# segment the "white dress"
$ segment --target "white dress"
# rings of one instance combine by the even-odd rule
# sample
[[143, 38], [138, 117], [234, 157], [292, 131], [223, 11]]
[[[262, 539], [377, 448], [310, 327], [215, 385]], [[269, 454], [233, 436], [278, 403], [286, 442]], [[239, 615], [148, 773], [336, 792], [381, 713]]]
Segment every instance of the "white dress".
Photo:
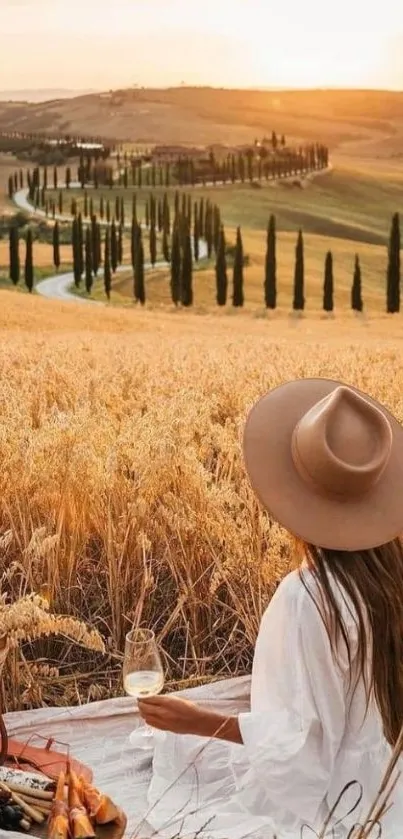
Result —
[[[295, 570], [282, 581], [263, 617], [256, 645], [252, 675], [251, 712], [239, 714], [239, 722], [244, 745], [232, 745], [219, 741], [157, 732], [149, 802], [152, 807], [148, 820], [161, 836], [171, 837], [177, 834], [188, 839], [196, 834], [204, 839], [242, 839], [247, 836], [257, 839], [298, 839], [318, 835], [339, 797], [343, 794], [325, 835], [337, 839], [346, 839], [353, 824], [363, 821], [378, 791], [391, 751], [383, 735], [380, 715], [374, 702], [366, 709], [364, 685], [360, 680], [354, 692], [354, 679], [350, 679], [346, 650], [340, 649], [335, 660], [318, 610]], [[398, 782], [393, 794], [393, 807], [382, 822], [382, 839], [403, 839], [403, 780]], [[357, 637], [355, 620], [342, 593], [334, 581], [333, 585], [347, 627], [354, 659]], [[316, 584], [310, 572], [304, 568], [305, 579], [313, 592]], [[308, 824], [315, 832], [302, 830]]]

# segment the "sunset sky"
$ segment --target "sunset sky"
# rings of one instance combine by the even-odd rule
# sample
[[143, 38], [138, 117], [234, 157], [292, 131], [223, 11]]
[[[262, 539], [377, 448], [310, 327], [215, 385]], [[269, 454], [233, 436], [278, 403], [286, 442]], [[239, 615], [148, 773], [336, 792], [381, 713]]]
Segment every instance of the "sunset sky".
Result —
[[403, 3], [399, 0], [340, 0], [329, 5], [320, 0], [289, 0], [275, 4], [272, 0], [121, 0], [0, 0], [1, 53], [0, 58], [0, 90], [61, 87], [101, 89], [134, 84], [161, 86], [181, 83], [247, 87], [316, 86], [383, 87], [403, 90]]

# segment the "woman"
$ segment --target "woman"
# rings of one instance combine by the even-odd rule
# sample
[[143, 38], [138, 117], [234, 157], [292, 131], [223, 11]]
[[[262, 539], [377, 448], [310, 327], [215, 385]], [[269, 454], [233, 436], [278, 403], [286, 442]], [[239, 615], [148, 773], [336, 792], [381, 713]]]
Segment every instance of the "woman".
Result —
[[[268, 393], [253, 408], [245, 425], [244, 448], [246, 467], [254, 491], [270, 515], [297, 537], [301, 560], [298, 568], [283, 580], [262, 619], [253, 662], [250, 712], [227, 719], [175, 697], [163, 696], [139, 701], [140, 714], [155, 729], [232, 741], [244, 761], [242, 777], [237, 776], [237, 787], [221, 810], [215, 801], [215, 819], [203, 835], [232, 838], [248, 833], [258, 837], [299, 837], [305, 824], [319, 833], [326, 824], [326, 835], [346, 838], [355, 822], [364, 822], [377, 793], [403, 724], [403, 549], [398, 537], [403, 530], [403, 429], [385, 408], [357, 390], [323, 378], [290, 382]], [[393, 806], [381, 820], [383, 839], [403, 837], [403, 781], [398, 781], [392, 795]]]

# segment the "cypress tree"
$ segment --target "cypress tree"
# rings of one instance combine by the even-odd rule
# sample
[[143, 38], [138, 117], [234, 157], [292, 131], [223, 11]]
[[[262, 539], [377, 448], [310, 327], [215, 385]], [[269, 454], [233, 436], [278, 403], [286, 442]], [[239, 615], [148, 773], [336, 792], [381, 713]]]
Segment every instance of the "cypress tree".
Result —
[[193, 246], [194, 258], [197, 263], [199, 259], [199, 245], [200, 233], [199, 226], [198, 209], [198, 205], [195, 201], [194, 208], [194, 218], [193, 241]]
[[160, 198], [158, 200], [158, 209], [157, 213], [158, 229], [159, 233], [161, 233], [163, 228], [163, 211], [162, 202]]
[[242, 307], [244, 304], [243, 279], [243, 247], [240, 226], [237, 229], [236, 245], [233, 269], [233, 307]]
[[168, 163], [166, 164], [165, 173], [165, 185], [167, 189], [170, 185], [170, 164]]
[[119, 196], [116, 196], [115, 201], [115, 217], [117, 222], [121, 221], [120, 220], [120, 201]]
[[131, 231], [131, 263], [134, 271], [136, 256], [136, 249], [137, 243], [138, 227], [137, 222], [132, 218]]
[[272, 213], [269, 220], [267, 234], [267, 245], [265, 267], [265, 304], [267, 308], [276, 309], [277, 287], [276, 256], [276, 226], [275, 217]]
[[80, 163], [79, 165], [77, 174], [77, 178], [81, 185], [81, 188], [84, 189], [85, 183], [85, 170], [83, 154], [81, 152], [80, 159]]
[[180, 201], [179, 194], [178, 190], [175, 191], [174, 202], [174, 215], [176, 218], [179, 214], [179, 203]]
[[57, 190], [58, 184], [58, 172], [56, 164], [53, 169], [53, 184], [54, 190]]
[[99, 255], [98, 232], [99, 226], [95, 215], [93, 215], [91, 219], [91, 234], [92, 256], [92, 266], [94, 275], [97, 276], [99, 268]]
[[53, 261], [57, 271], [60, 266], [60, 253], [59, 230], [59, 225], [57, 220], [53, 228]]
[[118, 244], [117, 240], [115, 220], [113, 220], [111, 227], [111, 265], [113, 273], [115, 273], [117, 269], [118, 261]]
[[92, 261], [92, 244], [90, 227], [88, 225], [86, 229], [85, 246], [85, 285], [87, 293], [90, 294], [91, 292], [93, 281], [93, 276], [92, 272], [93, 268]]
[[129, 188], [128, 187], [128, 170], [126, 166], [125, 166], [123, 174], [123, 184], [125, 189]]
[[187, 227], [184, 240], [181, 279], [181, 301], [183, 306], [188, 307], [193, 304], [192, 266], [192, 256], [191, 237], [189, 224], [187, 222]]
[[247, 157], [247, 162], [248, 178], [251, 183], [252, 183], [253, 179], [253, 152], [250, 150], [248, 150]]
[[137, 222], [137, 203], [136, 194], [134, 191], [132, 198], [132, 219], [136, 224]]
[[150, 211], [149, 216], [149, 220], [150, 226], [151, 226], [155, 227], [157, 219], [156, 218], [156, 203], [155, 198], [153, 194], [150, 194], [149, 203]]
[[109, 301], [110, 299], [112, 280], [111, 267], [110, 256], [110, 233], [109, 228], [106, 228], [105, 235], [104, 263], [104, 287], [106, 296]]
[[171, 235], [170, 234], [170, 211], [167, 193], [164, 193], [163, 202], [162, 212], [163, 218], [163, 229], [167, 236]]
[[84, 244], [83, 227], [82, 216], [79, 212], [78, 219], [78, 252], [79, 262], [80, 278], [84, 272]]
[[109, 225], [111, 218], [111, 216], [110, 203], [109, 198], [106, 203], [106, 220]]
[[214, 250], [217, 255], [220, 234], [221, 224], [221, 220], [219, 207], [216, 204], [213, 209], [213, 240]]
[[137, 232], [136, 252], [134, 274], [134, 293], [135, 301], [144, 305], [145, 301], [144, 265], [144, 252], [141, 228], [138, 225]]
[[26, 240], [26, 244], [25, 273], [25, 284], [29, 292], [31, 294], [34, 286], [33, 252], [33, 246], [32, 233], [31, 229], [28, 229]]
[[168, 235], [165, 227], [164, 226], [162, 237], [162, 248], [163, 258], [166, 263], [169, 263], [170, 259], [169, 243], [168, 239]]
[[73, 220], [72, 229], [72, 239], [73, 261], [73, 269], [75, 286], [79, 287], [81, 280], [80, 264], [79, 247], [78, 218], [75, 216]]
[[293, 309], [296, 311], [302, 311], [305, 305], [304, 290], [304, 248], [302, 231], [300, 229], [298, 236], [296, 248], [295, 270], [294, 275], [294, 288]]
[[66, 168], [65, 179], [65, 184], [67, 189], [71, 188], [70, 187], [71, 181], [71, 171], [70, 167], [68, 167]]
[[204, 198], [200, 199], [198, 214], [198, 218], [200, 238], [205, 238], [205, 226], [204, 203]]
[[181, 258], [180, 239], [179, 226], [177, 223], [174, 228], [172, 240], [171, 265], [171, 294], [172, 300], [175, 305], [178, 305], [181, 297]]
[[139, 189], [143, 188], [142, 187], [142, 171], [141, 164], [139, 168], [138, 167], [138, 171], [137, 184]]
[[148, 201], [146, 201], [145, 206], [145, 222], [146, 228], [149, 228], [150, 224], [149, 211], [149, 206]]
[[355, 258], [355, 263], [353, 281], [351, 295], [351, 306], [354, 311], [361, 312], [363, 311], [362, 286], [361, 268], [358, 254]]
[[105, 219], [104, 218], [104, 199], [102, 194], [100, 200], [99, 212], [101, 220]]
[[323, 309], [327, 312], [332, 312], [334, 308], [333, 291], [334, 287], [333, 272], [333, 259], [331, 251], [326, 254], [325, 265], [324, 285], [323, 292]]
[[155, 227], [152, 225], [150, 228], [149, 240], [150, 252], [150, 260], [153, 267], [156, 263], [157, 257], [157, 240]]
[[215, 268], [216, 274], [216, 301], [219, 306], [225, 306], [227, 301], [228, 280], [227, 275], [226, 252], [226, 245], [224, 227], [221, 225], [220, 234]]
[[102, 244], [101, 227], [98, 222], [96, 225], [96, 254], [97, 270], [102, 263]]
[[87, 218], [88, 216], [88, 198], [87, 191], [85, 191], [84, 198], [84, 218]]
[[125, 223], [125, 216], [124, 201], [123, 197], [121, 197], [120, 202], [120, 221], [123, 227], [124, 227]]
[[205, 215], [205, 238], [207, 246], [207, 255], [209, 259], [211, 258], [213, 249], [213, 241], [214, 237], [213, 228], [213, 217], [211, 204], [208, 200], [206, 204]]
[[9, 268], [10, 278], [14, 285], [19, 284], [20, 274], [19, 242], [18, 228], [13, 226], [14, 227], [10, 227], [9, 234]]
[[119, 265], [123, 265], [123, 227], [122, 223], [120, 223], [118, 233], [118, 261]]
[[62, 215], [63, 213], [63, 194], [61, 189], [59, 192], [58, 204], [59, 214]]
[[45, 189], [47, 189], [48, 183], [48, 177], [47, 168], [45, 165], [43, 173], [43, 185]]
[[10, 200], [12, 199], [14, 192], [14, 186], [13, 177], [10, 175], [8, 179], [8, 196]]
[[23, 171], [20, 168], [19, 173], [19, 185], [20, 189], [23, 189], [24, 185]]
[[89, 218], [92, 219], [94, 215], [94, 209], [92, 196], [89, 201]]
[[77, 214], [77, 204], [75, 199], [73, 197], [71, 204], [71, 214], [74, 218]]
[[395, 213], [392, 219], [388, 256], [387, 279], [387, 313], [395, 313], [400, 311], [400, 276], [401, 272], [400, 263], [400, 251], [401, 247], [400, 232], [400, 225], [399, 214]]

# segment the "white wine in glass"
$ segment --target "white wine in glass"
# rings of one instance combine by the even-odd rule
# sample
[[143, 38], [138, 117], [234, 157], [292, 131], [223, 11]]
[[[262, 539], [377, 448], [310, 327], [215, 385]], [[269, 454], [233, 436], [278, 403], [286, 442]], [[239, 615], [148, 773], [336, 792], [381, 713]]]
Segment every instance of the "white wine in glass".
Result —
[[[164, 683], [164, 672], [154, 633], [147, 629], [134, 629], [126, 635], [123, 669], [123, 679], [124, 689], [127, 694], [137, 699], [158, 695], [162, 690]], [[144, 745], [148, 745], [149, 739], [152, 735], [152, 730], [146, 725], [143, 730]], [[135, 738], [136, 745], [140, 744], [135, 730], [130, 739]]]

